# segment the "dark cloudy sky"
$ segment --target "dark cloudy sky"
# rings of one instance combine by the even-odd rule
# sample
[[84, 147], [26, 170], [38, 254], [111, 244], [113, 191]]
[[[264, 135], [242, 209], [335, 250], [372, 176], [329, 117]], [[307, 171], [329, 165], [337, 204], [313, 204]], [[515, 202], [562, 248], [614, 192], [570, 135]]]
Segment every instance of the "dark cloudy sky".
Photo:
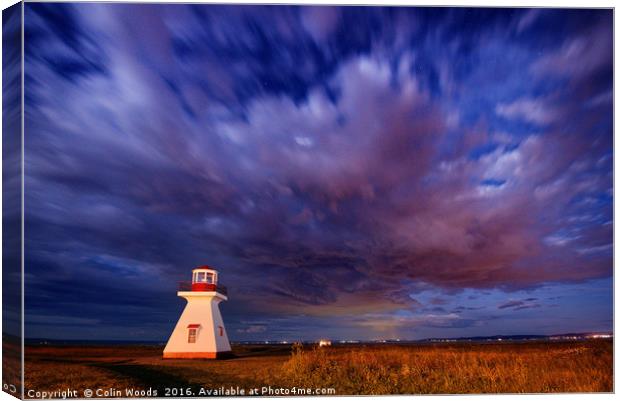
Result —
[[26, 3], [26, 333], [28, 337], [167, 340], [184, 304], [176, 295], [176, 281], [189, 279], [192, 267], [206, 263], [217, 267], [231, 299], [221, 306], [231, 339], [409, 338], [612, 330], [612, 12], [608, 10], [226, 6], [190, 5], [48, 4]]

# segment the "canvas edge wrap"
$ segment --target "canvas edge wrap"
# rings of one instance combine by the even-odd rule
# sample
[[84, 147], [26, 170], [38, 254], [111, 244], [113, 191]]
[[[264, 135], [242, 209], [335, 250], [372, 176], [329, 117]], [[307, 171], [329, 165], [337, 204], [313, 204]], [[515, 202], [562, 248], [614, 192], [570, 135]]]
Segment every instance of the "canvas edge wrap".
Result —
[[3, 181], [2, 185], [3, 211], [2, 227], [3, 231], [2, 244], [3, 253], [2, 262], [3, 287], [2, 306], [2, 345], [3, 349], [2, 372], [2, 391], [18, 398], [23, 398], [24, 355], [23, 272], [23, 200], [23, 93], [23, 1], [2, 10], [2, 58], [3, 104], [2, 137]]

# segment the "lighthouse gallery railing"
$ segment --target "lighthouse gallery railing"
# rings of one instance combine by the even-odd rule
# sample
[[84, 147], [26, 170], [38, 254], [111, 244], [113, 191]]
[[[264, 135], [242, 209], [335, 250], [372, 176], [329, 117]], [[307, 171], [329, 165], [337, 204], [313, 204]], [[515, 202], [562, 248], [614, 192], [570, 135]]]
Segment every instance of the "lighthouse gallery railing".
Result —
[[225, 286], [205, 283], [193, 283], [190, 281], [183, 281], [178, 283], [178, 291], [215, 291], [223, 295], [227, 295], [227, 289]]

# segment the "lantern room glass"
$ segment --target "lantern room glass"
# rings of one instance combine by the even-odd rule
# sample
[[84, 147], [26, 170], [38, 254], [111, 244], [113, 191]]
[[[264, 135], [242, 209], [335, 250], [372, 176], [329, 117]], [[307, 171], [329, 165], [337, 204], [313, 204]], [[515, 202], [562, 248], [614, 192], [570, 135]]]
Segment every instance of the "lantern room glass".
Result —
[[199, 271], [193, 273], [193, 283], [199, 283], [216, 284], [216, 273], [212, 272]]

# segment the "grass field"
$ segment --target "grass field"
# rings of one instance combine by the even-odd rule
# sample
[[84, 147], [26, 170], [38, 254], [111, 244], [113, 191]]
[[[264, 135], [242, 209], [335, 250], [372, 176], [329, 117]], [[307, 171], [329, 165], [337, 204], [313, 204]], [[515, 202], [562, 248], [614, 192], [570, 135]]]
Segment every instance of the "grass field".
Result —
[[80, 398], [84, 389], [114, 389], [105, 396], [126, 397], [125, 389], [153, 389], [160, 396], [175, 389], [180, 395], [189, 388], [192, 395], [198, 395], [201, 388], [205, 391], [231, 387], [248, 390], [273, 391], [280, 390], [293, 388], [333, 388], [336, 395], [357, 394], [431, 394], [585, 392], [613, 392], [612, 340], [589, 340], [591, 341], [474, 344], [368, 345], [337, 346], [324, 348], [290, 346], [233, 346], [235, 357], [227, 360], [162, 360], [159, 346], [27, 346], [25, 388], [34, 391], [78, 390]]

